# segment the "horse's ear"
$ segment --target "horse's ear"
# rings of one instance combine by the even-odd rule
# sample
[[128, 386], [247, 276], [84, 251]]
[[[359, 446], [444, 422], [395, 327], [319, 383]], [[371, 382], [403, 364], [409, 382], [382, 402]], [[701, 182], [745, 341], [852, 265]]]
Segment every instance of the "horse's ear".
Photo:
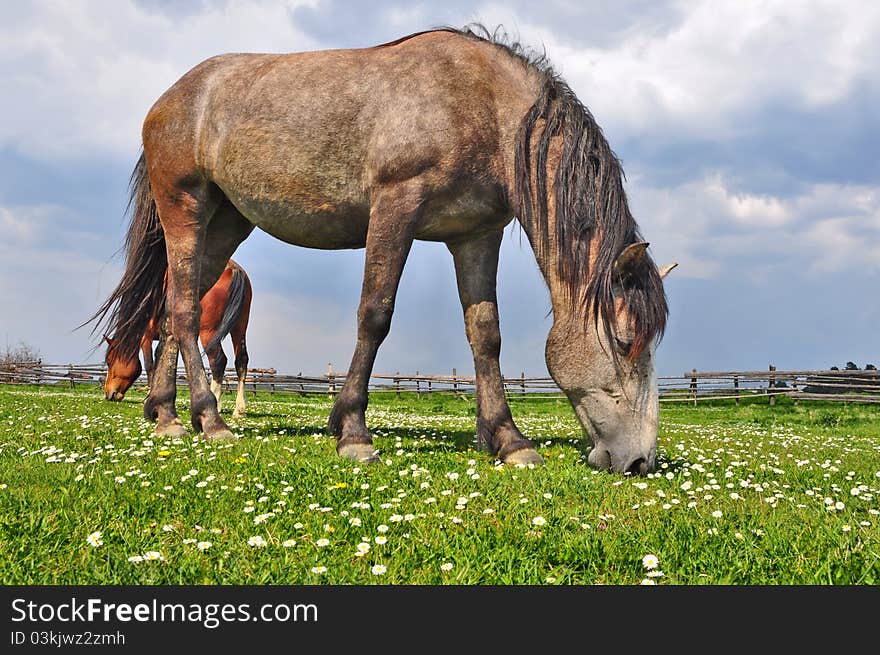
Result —
[[624, 249], [618, 257], [614, 266], [615, 274], [624, 280], [631, 276], [635, 268], [643, 259], [649, 244], [648, 242], [639, 242], [631, 244]]
[[664, 279], [668, 274], [671, 271], [678, 266], [678, 262], [673, 262], [659, 269], [659, 274], [661, 279]]

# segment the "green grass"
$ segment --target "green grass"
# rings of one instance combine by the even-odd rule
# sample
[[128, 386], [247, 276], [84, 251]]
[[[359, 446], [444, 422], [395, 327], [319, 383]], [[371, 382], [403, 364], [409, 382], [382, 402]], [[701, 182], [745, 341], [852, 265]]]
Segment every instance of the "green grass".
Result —
[[[151, 436], [152, 425], [141, 419], [142, 393], [133, 392], [123, 403], [107, 403], [97, 388], [66, 389], [0, 386], [0, 584], [21, 584], [593, 584], [634, 585], [646, 579], [645, 554], [657, 555], [662, 576], [648, 578], [660, 584], [766, 584], [871, 585], [880, 583], [880, 408], [819, 403], [730, 403], [662, 405], [657, 473], [641, 480], [592, 470], [585, 463], [586, 448], [572, 410], [563, 400], [515, 399], [510, 403], [518, 424], [535, 443], [548, 464], [539, 470], [502, 467], [475, 446], [472, 398], [373, 396], [367, 418], [384, 463], [370, 466], [339, 459], [323, 428], [332, 402], [328, 399], [262, 395], [249, 397], [249, 416], [232, 426], [243, 438], [233, 444], [211, 446], [194, 437], [173, 440]], [[154, 551], [163, 559], [135, 562], [128, 559]], [[189, 420], [184, 394], [180, 394], [180, 417]], [[102, 545], [94, 547], [86, 539], [100, 530]], [[251, 537], [262, 537], [265, 547], [248, 545]], [[367, 554], [356, 556], [361, 542], [370, 544]], [[384, 575], [373, 574], [374, 565], [385, 566]]]

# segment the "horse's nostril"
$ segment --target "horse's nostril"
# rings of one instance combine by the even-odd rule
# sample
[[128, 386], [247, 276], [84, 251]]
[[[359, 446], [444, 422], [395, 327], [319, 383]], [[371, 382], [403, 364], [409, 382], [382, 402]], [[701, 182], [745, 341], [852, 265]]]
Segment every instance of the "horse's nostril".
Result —
[[588, 456], [588, 463], [595, 468], [602, 470], [608, 470], [612, 468], [611, 454], [605, 448], [599, 447], [594, 447], [590, 452]]
[[634, 475], [645, 475], [648, 471], [648, 467], [646, 459], [640, 457], [631, 462], [624, 472]]

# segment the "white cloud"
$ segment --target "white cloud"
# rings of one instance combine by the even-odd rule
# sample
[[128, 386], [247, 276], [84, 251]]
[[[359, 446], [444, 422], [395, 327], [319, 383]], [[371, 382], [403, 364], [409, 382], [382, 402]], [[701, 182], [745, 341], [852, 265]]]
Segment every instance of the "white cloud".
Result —
[[[746, 117], [774, 104], [795, 108], [822, 107], [844, 98], [860, 80], [878, 86], [875, 62], [880, 59], [880, 3], [710, 2], [688, 2], [678, 22], [661, 28], [640, 25], [638, 15], [606, 45], [574, 41], [540, 23], [540, 19], [492, 2], [478, 6], [467, 15], [491, 26], [502, 24], [528, 44], [547, 47], [548, 56], [609, 133], [637, 135], [663, 129], [680, 129], [692, 135], [719, 137], [755, 128]], [[36, 0], [26, 10], [2, 9], [6, 20], [0, 20], [0, 66], [5, 101], [0, 109], [0, 145], [12, 146], [38, 159], [100, 155], [131, 157], [139, 145], [141, 120], [155, 99], [187, 70], [210, 55], [232, 51], [290, 52], [318, 48], [319, 44], [294, 23], [290, 10], [301, 5], [318, 6], [319, 0], [230, 0], [208, 3], [185, 16], [176, 17], [143, 7], [130, 0], [95, 0], [88, 2]], [[435, 24], [423, 6], [386, 11], [392, 24], [425, 28]]]
[[289, 9], [314, 2], [293, 0], [282, 2], [234, 0], [204, 5], [200, 11], [177, 19], [139, 6], [130, 0], [93, 0], [89, 2], [37, 0], [25, 11], [1, 10], [12, 15], [0, 20], [0, 74], [2, 78], [4, 102], [0, 107], [0, 146], [12, 146], [37, 159], [94, 156], [134, 156], [140, 144], [141, 122], [152, 103], [187, 70], [211, 55], [234, 51], [283, 52], [310, 49], [315, 44], [290, 21]]
[[73, 249], [66, 249], [63, 243], [42, 249], [14, 247], [0, 242], [0, 307], [6, 308], [0, 314], [0, 337], [12, 343], [23, 341], [38, 349], [46, 362], [57, 363], [99, 361], [102, 353], [93, 353], [91, 349], [98, 341], [89, 337], [90, 326], [75, 330], [103, 301], [120, 277], [121, 267], [91, 258]]
[[722, 175], [716, 174], [672, 188], [648, 188], [637, 185], [629, 191], [632, 208], [660, 263], [675, 259], [681, 263], [676, 276], [710, 278], [723, 274], [753, 270], [784, 271], [793, 276], [826, 272], [880, 273], [880, 188], [861, 185], [817, 184], [792, 197], [732, 192]]
[[[660, 134], [673, 143], [700, 138], [718, 142], [745, 133], [767, 134], [780, 109], [787, 115], [843, 103], [858, 86], [879, 93], [880, 5], [870, 3], [692, 2], [671, 5], [674, 18], [647, 25], [641, 13], [606, 23], [622, 27], [610, 38], [576, 40], [577, 24], [560, 30], [522, 2], [515, 11], [499, 3], [476, 4], [467, 16], [492, 27], [501, 22], [525, 44], [546, 45], [549, 59], [596, 116], [614, 146], [619, 138], [644, 139]], [[323, 47], [294, 23], [289, 8], [306, 3], [233, 0], [205, 4], [177, 18], [126, 0], [35, 0], [29, 3], [6, 3], [0, 10], [0, 149], [12, 149], [59, 167], [85, 157], [131, 160], [139, 146], [141, 121], [150, 105], [180, 75], [206, 57], [228, 51], [288, 52]], [[862, 286], [880, 273], [880, 188], [876, 184], [810, 183], [795, 195], [741, 190], [722, 174], [707, 174], [694, 153], [699, 178], [669, 187], [653, 186], [631, 174], [628, 187], [633, 210], [658, 262], [680, 261], [673, 278], [705, 278], [707, 287], [723, 289], [729, 280], [775, 278], [780, 293], [812, 303], [809, 281], [825, 274], [846, 274]], [[0, 206], [0, 306], [20, 308], [0, 315], [0, 337], [29, 340], [51, 358], [85, 360], [87, 331], [69, 332], [105, 299], [121, 273], [120, 267], [90, 253], [112, 254], [122, 237], [99, 241], [71, 200], [48, 187], [41, 204]], [[311, 298], [256, 290], [250, 338], [251, 363], [290, 372], [321, 373], [330, 359], [338, 369], [346, 368], [355, 343], [355, 299], [348, 308], [322, 279]], [[526, 252], [503, 258], [499, 294], [511, 288], [501, 310], [505, 360], [517, 371], [541, 363], [548, 296], [526, 245]], [[454, 295], [443, 307], [433, 295], [438, 327], [425, 342], [423, 321], [407, 321], [403, 305], [379, 360], [402, 370], [413, 361], [465, 362], [469, 356]], [[383, 12], [380, 4], [371, 8], [406, 33], [441, 22], [423, 5]], [[434, 360], [413, 356], [417, 348], [444, 351]], [[594, 7], [569, 14], [586, 24]], [[504, 262], [528, 267], [528, 274], [504, 269]], [[811, 135], [810, 125], [793, 125], [797, 135]], [[692, 310], [701, 316], [719, 308], [704, 305]], [[726, 306], [731, 298], [718, 291], [717, 306]], [[600, 11], [634, 11], [605, 5]], [[636, 171], [646, 163], [625, 162]], [[354, 38], [340, 33], [340, 43]], [[450, 336], [438, 337], [441, 326]]]
[[598, 47], [564, 38], [537, 23], [537, 19], [512, 13], [508, 8], [495, 4], [486, 5], [481, 15], [490, 23], [501, 22], [516, 26], [524, 43], [544, 44], [551, 61], [601, 123], [611, 133], [635, 135], [666, 129], [679, 129], [691, 135], [724, 137], [753, 130], [754, 124], [743, 118], [775, 105], [798, 109], [823, 107], [841, 100], [862, 80], [877, 88], [877, 62], [880, 58], [880, 4], [859, 2], [792, 2], [785, 0], [726, 2], [704, 0], [685, 3], [680, 22], [669, 30], [622, 30], [613, 46]]
[[[52, 253], [55, 258], [63, 253], [72, 257], [87, 257], [106, 252], [108, 240], [117, 238], [115, 231], [110, 234], [97, 232], [85, 228], [89, 218], [66, 206], [48, 202], [43, 204], [0, 205], [0, 264], [11, 271], [15, 270], [12, 265], [12, 261], [20, 261], [29, 266]], [[109, 262], [114, 253], [107, 252], [106, 256]]]
[[720, 199], [728, 205], [729, 212], [735, 220], [741, 224], [757, 226], [762, 225], [781, 226], [789, 222], [793, 218], [789, 208], [780, 198], [765, 195], [743, 194], [730, 194], [720, 183], [715, 183], [709, 190], [720, 195]]
[[30, 242], [34, 237], [36, 230], [35, 225], [24, 217], [17, 214], [9, 208], [4, 207], [0, 207], [0, 230], [8, 243], [21, 243]]
[[880, 211], [876, 207], [873, 213], [873, 221], [867, 224], [858, 217], [848, 216], [838, 216], [822, 219], [809, 226], [803, 236], [803, 240], [813, 256], [809, 259], [808, 268], [811, 272], [821, 273], [848, 270], [859, 273], [874, 272], [880, 271]]
[[285, 373], [295, 373], [300, 371], [307, 375], [323, 374], [327, 369], [328, 362], [332, 361], [334, 370], [346, 371], [356, 340], [356, 324], [354, 315], [347, 313], [330, 299], [324, 300], [315, 297], [282, 295], [267, 291], [255, 291], [247, 337], [250, 365], [254, 367], [273, 367]]

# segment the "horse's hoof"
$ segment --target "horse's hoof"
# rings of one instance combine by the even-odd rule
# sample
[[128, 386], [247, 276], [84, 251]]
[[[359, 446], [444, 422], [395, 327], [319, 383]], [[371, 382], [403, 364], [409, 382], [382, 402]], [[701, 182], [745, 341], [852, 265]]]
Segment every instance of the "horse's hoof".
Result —
[[227, 429], [222, 429], [209, 435], [204, 435], [204, 439], [213, 443], [227, 443], [237, 441], [238, 437], [231, 431]]
[[380, 460], [378, 452], [372, 445], [360, 443], [344, 444], [337, 451], [339, 456], [345, 458], [351, 459], [363, 463], [375, 463]]
[[156, 436], [162, 436], [175, 438], [187, 435], [187, 431], [183, 424], [178, 420], [174, 421], [161, 426], [157, 425], [154, 431]]
[[243, 413], [233, 412], [232, 416], [230, 417], [234, 420], [239, 420], [245, 418], [245, 414]]
[[505, 464], [516, 466], [544, 466], [544, 459], [532, 448], [525, 448], [513, 452], [504, 459]]

